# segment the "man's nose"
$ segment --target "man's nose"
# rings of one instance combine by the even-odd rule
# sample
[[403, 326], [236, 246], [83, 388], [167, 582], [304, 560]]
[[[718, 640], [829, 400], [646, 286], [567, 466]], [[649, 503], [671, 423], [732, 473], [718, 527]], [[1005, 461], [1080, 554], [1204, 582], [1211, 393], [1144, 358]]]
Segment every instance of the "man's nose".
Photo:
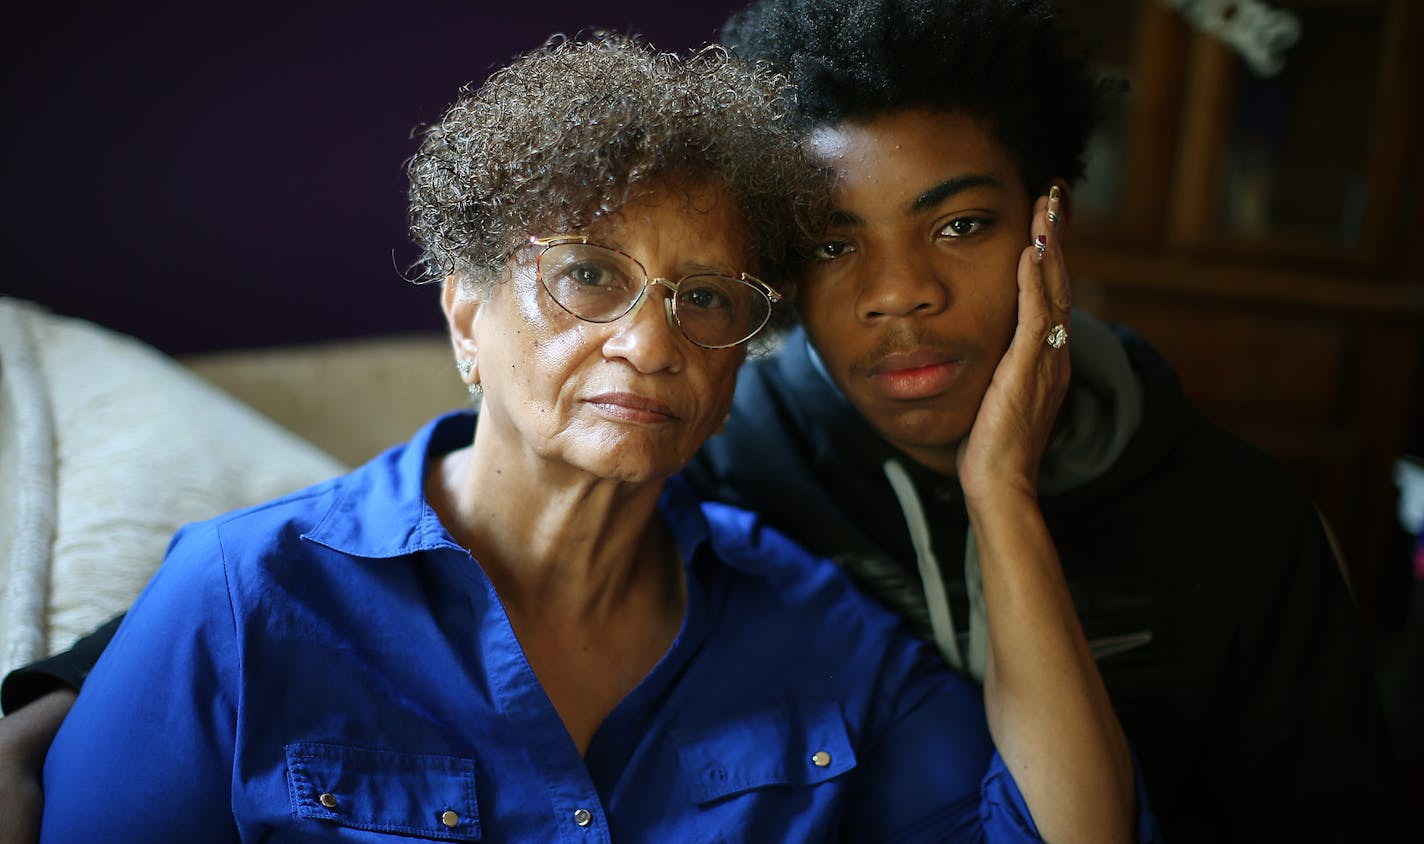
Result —
[[920, 258], [911, 251], [897, 250], [884, 256], [881, 260], [865, 262], [861, 268], [865, 275], [860, 284], [860, 293], [857, 299], [857, 312], [860, 319], [870, 321], [878, 319], [933, 315], [944, 310], [950, 302], [950, 289], [932, 262]]

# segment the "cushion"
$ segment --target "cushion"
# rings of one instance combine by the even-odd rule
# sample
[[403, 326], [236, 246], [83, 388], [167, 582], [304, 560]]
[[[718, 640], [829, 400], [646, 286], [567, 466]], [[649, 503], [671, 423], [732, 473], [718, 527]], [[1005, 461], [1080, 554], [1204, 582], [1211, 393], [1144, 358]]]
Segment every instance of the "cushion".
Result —
[[184, 366], [350, 466], [358, 465], [395, 444], [406, 441], [425, 423], [445, 412], [471, 403], [456, 367], [449, 339], [444, 333], [432, 333], [364, 338], [298, 346], [210, 353], [183, 359]]
[[59, 650], [131, 603], [162, 559], [168, 541], [180, 525], [282, 495], [345, 471], [345, 465], [209, 384], [144, 343], [83, 321], [56, 316], [21, 300], [0, 298], [0, 514], [0, 642], [0, 672]]

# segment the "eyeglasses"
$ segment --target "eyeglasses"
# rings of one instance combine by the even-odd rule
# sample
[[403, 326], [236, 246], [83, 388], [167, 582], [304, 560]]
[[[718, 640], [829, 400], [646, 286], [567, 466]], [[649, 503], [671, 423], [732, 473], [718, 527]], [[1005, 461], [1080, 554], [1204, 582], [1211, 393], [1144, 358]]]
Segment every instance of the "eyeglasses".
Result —
[[778, 292], [763, 282], [743, 272], [739, 277], [714, 273], [692, 273], [674, 282], [664, 278], [650, 278], [643, 264], [622, 251], [590, 243], [584, 235], [560, 235], [546, 238], [530, 237], [530, 244], [543, 247], [537, 256], [536, 273], [541, 285], [559, 306], [579, 319], [593, 323], [611, 323], [634, 311], [645, 298], [650, 285], [662, 284], [672, 292], [665, 305], [669, 317], [691, 342], [706, 349], [731, 348], [754, 337], [767, 323], [773, 303], [782, 300]]

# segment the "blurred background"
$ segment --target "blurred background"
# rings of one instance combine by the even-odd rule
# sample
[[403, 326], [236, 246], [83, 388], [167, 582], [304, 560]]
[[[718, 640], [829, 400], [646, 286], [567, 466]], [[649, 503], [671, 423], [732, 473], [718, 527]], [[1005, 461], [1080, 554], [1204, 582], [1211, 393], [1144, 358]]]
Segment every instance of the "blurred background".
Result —
[[1273, 74], [1251, 62], [1249, 25], [1215, 35], [1189, 12], [1212, 6], [1242, 21], [1252, 3], [1149, 0], [1074, 0], [1068, 3], [1107, 71], [1130, 85], [1095, 142], [1088, 183], [1079, 195], [1071, 248], [1078, 295], [1085, 307], [1136, 327], [1173, 360], [1189, 393], [1207, 415], [1258, 444], [1284, 462], [1316, 500], [1337, 533], [1360, 606], [1367, 617], [1386, 624], [1402, 617], [1407, 597], [1411, 538], [1396, 517], [1393, 464], [1403, 454], [1421, 451], [1421, 321], [1424, 317], [1424, 229], [1420, 199], [1424, 191], [1424, 67], [1419, 50], [1424, 5], [1414, 0], [1273, 0], [1264, 6], [1295, 20], [1297, 39], [1277, 53], [1282, 64]]
[[732, 1], [678, 10], [656, 0], [608, 0], [598, 3], [546, 0], [535, 7], [464, 0], [353, 3], [322, 0], [209, 4], [164, 0], [117, 4], [82, 1], [77, 4], [27, 4], [0, 37], [5, 59], [3, 148], [5, 292], [37, 300], [60, 312], [90, 318], [176, 354], [441, 327], [435, 293], [402, 283], [401, 274], [417, 253], [405, 235], [403, 162], [414, 150], [413, 129], [438, 117], [464, 84], [482, 81], [490, 70], [558, 31], [572, 33], [592, 25], [639, 30], [669, 49], [710, 41]]
[[[1401, 682], [1411, 610], [1413, 538], [1397, 516], [1396, 460], [1424, 453], [1424, 254], [1424, 85], [1424, 4], [1414, 0], [1110, 0], [1066, 2], [1106, 71], [1128, 83], [1092, 149], [1089, 183], [1077, 194], [1069, 254], [1082, 307], [1136, 327], [1177, 365], [1187, 391], [1209, 416], [1276, 455], [1312, 495], [1336, 532], [1362, 615], [1380, 640], [1387, 684]], [[652, 0], [545, 0], [535, 7], [456, 0], [257, 2], [223, 5], [153, 0], [143, 3], [24, 4], [3, 31], [3, 272], [0, 291], [128, 333], [175, 355], [441, 329], [434, 291], [401, 280], [415, 253], [405, 236], [402, 163], [414, 148], [410, 132], [438, 115], [462, 86], [552, 33], [598, 26], [637, 29], [668, 50], [711, 40], [734, 0], [673, 4]], [[1273, 74], [1240, 40], [1260, 8], [1288, 12], [1298, 27]]]
[[[1093, 145], [1087, 184], [1079, 191], [1069, 253], [1077, 300], [1086, 309], [1135, 327], [1173, 360], [1187, 392], [1206, 415], [1264, 449], [1282, 462], [1314, 499], [1335, 535], [1359, 611], [1375, 638], [1380, 682], [1406, 764], [1413, 772], [1416, 810], [1424, 810], [1424, 545], [1417, 538], [1424, 497], [1421, 464], [1406, 457], [1424, 454], [1424, 330], [1424, 55], [1424, 2], [1406, 0], [1066, 0], [1105, 71], [1129, 84]], [[1403, 509], [1397, 478], [1406, 474], [1415, 484]]]

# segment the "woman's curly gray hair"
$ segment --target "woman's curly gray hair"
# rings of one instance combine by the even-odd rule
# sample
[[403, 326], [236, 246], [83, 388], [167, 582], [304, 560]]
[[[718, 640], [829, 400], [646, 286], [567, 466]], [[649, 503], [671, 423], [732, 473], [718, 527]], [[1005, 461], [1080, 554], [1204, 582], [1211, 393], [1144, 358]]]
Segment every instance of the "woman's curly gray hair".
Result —
[[789, 283], [791, 269], [824, 207], [824, 182], [805, 158], [786, 117], [790, 92], [784, 77], [733, 58], [722, 47], [710, 46], [684, 57], [658, 52], [637, 37], [600, 32], [583, 40], [556, 37], [490, 76], [476, 91], [467, 87], [439, 122], [425, 129], [419, 150], [409, 162], [411, 233], [423, 250], [420, 280], [433, 281], [452, 276], [493, 280], [530, 235], [571, 231], [623, 207], [635, 185], [686, 177], [725, 186], [746, 218], [753, 268], [781, 287]]

